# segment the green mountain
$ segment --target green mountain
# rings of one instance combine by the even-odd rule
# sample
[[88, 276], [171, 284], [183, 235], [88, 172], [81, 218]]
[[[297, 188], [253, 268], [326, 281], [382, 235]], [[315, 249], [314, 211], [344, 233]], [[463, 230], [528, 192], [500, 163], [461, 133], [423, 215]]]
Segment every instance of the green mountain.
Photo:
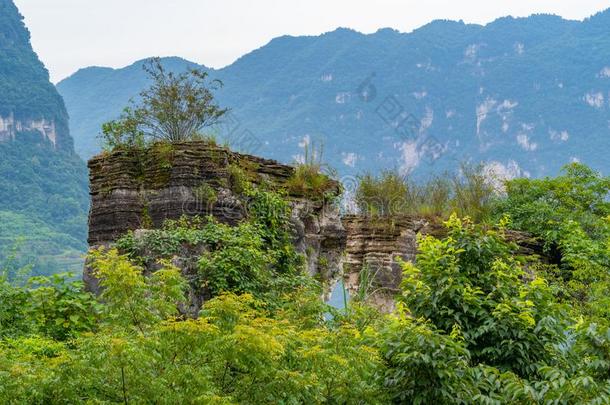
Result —
[[79, 271], [82, 263], [81, 254], [86, 248], [86, 217], [88, 208], [87, 175], [86, 167], [82, 159], [75, 154], [68, 126], [68, 115], [63, 100], [49, 80], [48, 72], [31, 47], [30, 36], [16, 7], [11, 0], [0, 0], [0, 271], [7, 267], [19, 267], [25, 264], [33, 264], [35, 273], [71, 270]]
[[[484, 26], [452, 21], [435, 21], [407, 34], [385, 28], [368, 36], [348, 29], [341, 29], [319, 36], [277, 38], [220, 70], [208, 69], [212, 77], [224, 80], [225, 86], [218, 94], [221, 103], [233, 110], [221, 132], [222, 136], [237, 128], [231, 137], [236, 144], [268, 157], [290, 162], [299, 152], [305, 138], [324, 143], [324, 159], [345, 174], [396, 166], [421, 174], [453, 168], [464, 160], [485, 161], [503, 174], [539, 176], [556, 173], [560, 166], [572, 160], [582, 160], [596, 169], [608, 172], [610, 168], [606, 154], [610, 147], [610, 9], [583, 21], [569, 21], [553, 15], [534, 15], [527, 18], [502, 18]], [[59, 83], [58, 89], [66, 101], [77, 152], [86, 158], [99, 151], [96, 136], [103, 121], [116, 117], [130, 98], [136, 96], [146, 83], [139, 61], [124, 69], [85, 68]], [[182, 69], [194, 63], [169, 57], [164, 62], [173, 69]]]

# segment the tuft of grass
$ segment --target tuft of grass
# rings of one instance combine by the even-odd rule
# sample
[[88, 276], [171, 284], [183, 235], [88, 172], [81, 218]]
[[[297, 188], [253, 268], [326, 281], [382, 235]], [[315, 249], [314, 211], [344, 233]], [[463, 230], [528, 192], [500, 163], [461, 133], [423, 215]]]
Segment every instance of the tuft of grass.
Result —
[[312, 198], [321, 198], [328, 192], [332, 185], [331, 178], [322, 172], [322, 169], [327, 167], [322, 161], [323, 151], [322, 147], [316, 148], [315, 144], [311, 143], [304, 146], [303, 160], [297, 163], [293, 175], [287, 180], [286, 185], [289, 194], [309, 197]]
[[204, 142], [209, 145], [214, 147], [218, 147], [219, 145], [217, 138], [217, 135], [213, 133], [198, 133], [200, 132], [193, 134], [191, 139], [189, 140], [195, 141], [199, 141]]
[[163, 169], [172, 169], [174, 156], [174, 145], [167, 141], [157, 141], [153, 143], [148, 148], [153, 155], [155, 160], [159, 166]]
[[452, 181], [453, 196], [452, 201], [452, 211], [457, 213], [460, 217], [470, 216], [475, 222], [482, 222], [490, 217], [497, 194], [493, 182], [495, 181], [486, 174], [482, 165], [477, 165], [461, 164], [460, 176], [453, 176]]
[[412, 197], [406, 177], [401, 175], [397, 170], [387, 170], [382, 172], [379, 176], [375, 176], [369, 173], [359, 177], [359, 185], [355, 196], [357, 205], [362, 213], [373, 216], [389, 216], [395, 213], [407, 212]]

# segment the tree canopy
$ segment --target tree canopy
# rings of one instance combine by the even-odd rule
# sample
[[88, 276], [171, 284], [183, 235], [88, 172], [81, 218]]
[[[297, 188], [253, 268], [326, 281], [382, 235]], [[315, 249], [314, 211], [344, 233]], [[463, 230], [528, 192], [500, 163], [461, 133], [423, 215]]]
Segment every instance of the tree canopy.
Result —
[[215, 80], [207, 80], [208, 73], [200, 69], [192, 68], [182, 73], [176, 73], [166, 70], [157, 58], [152, 58], [143, 67], [152, 82], [150, 87], [142, 91], [137, 101], [132, 100], [132, 105], [124, 109], [123, 113], [119, 119], [105, 123], [102, 127], [103, 136], [108, 148], [113, 148], [119, 146], [136, 146], [141, 145], [148, 141], [160, 141], [177, 142], [191, 140], [204, 136], [202, 131], [207, 127], [217, 124], [221, 116], [225, 114], [227, 110], [219, 107], [214, 101], [214, 91], [223, 86], [221, 81]]

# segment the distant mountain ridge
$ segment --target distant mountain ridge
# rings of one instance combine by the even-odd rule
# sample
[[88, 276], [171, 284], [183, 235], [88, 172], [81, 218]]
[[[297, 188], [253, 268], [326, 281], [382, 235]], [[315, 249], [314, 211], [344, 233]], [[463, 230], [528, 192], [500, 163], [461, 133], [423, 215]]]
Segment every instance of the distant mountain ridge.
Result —
[[0, 0], [0, 141], [15, 137], [17, 133], [32, 130], [40, 131], [43, 136], [57, 147], [64, 150], [73, 150], [72, 139], [69, 134], [67, 112], [61, 97], [50, 82], [48, 72], [33, 50], [30, 44], [30, 34], [23, 24], [23, 20], [12, 0]]
[[[544, 176], [556, 173], [560, 166], [572, 160], [580, 160], [606, 173], [610, 172], [610, 161], [606, 156], [610, 148], [610, 8], [583, 21], [572, 21], [544, 14], [522, 18], [504, 17], [484, 26], [452, 21], [434, 21], [409, 33], [386, 29], [367, 35], [343, 28], [318, 36], [280, 37], [220, 70], [208, 69], [211, 77], [221, 79], [226, 85], [218, 94], [221, 104], [232, 109], [232, 115], [218, 133], [241, 143], [244, 138], [254, 138], [248, 145], [256, 153], [286, 162], [298, 159], [302, 144], [312, 140], [324, 145], [324, 159], [344, 174], [394, 167], [420, 175], [453, 169], [462, 161], [483, 161], [504, 175]], [[85, 68], [59, 83], [57, 88], [66, 101], [78, 153], [86, 158], [100, 150], [95, 138], [102, 123], [117, 116], [124, 105], [147, 84], [139, 61], [123, 69]], [[170, 69], [179, 70], [196, 64], [177, 58], [166, 58], [162, 60]]]
[[29, 33], [17, 8], [11, 0], [0, 0], [0, 273], [8, 266], [11, 271], [23, 265], [33, 265], [34, 273], [48, 273], [71, 270], [77, 272], [82, 268], [82, 254], [86, 249], [86, 221], [88, 208], [87, 167], [74, 151], [73, 142], [68, 125], [68, 114], [61, 96], [50, 82], [48, 72], [31, 47]]

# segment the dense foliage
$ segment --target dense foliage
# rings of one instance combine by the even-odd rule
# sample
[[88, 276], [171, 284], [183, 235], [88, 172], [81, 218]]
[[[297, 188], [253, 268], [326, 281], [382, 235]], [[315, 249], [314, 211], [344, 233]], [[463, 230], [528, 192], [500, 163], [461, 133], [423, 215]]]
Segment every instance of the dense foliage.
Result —
[[50, 274], [68, 270], [78, 273], [83, 262], [81, 257], [86, 250], [86, 229], [88, 204], [86, 167], [80, 158], [73, 153], [54, 150], [46, 143], [41, 144], [39, 133], [22, 133], [18, 141], [0, 144], [0, 269], [16, 250], [17, 256], [11, 265], [15, 269], [27, 264], [32, 264], [34, 274]]
[[[457, 403], [481, 402], [489, 403], [607, 403], [610, 399], [610, 381], [607, 375], [607, 335], [610, 331], [606, 317], [589, 316], [578, 308], [566, 305], [555, 295], [560, 286], [543, 278], [544, 274], [515, 254], [515, 247], [504, 241], [504, 221], [498, 230], [484, 229], [454, 216], [447, 223], [449, 234], [443, 241], [428, 237], [421, 240], [417, 264], [405, 263], [402, 298], [404, 318], [393, 321], [389, 327], [396, 334], [383, 344], [382, 352], [387, 360], [386, 383], [397, 401], [424, 403], [434, 401]], [[417, 330], [420, 336], [414, 337], [408, 331]], [[607, 306], [603, 300], [595, 305]]]
[[[86, 400], [116, 402], [150, 402], [160, 398], [169, 403], [295, 403], [352, 402], [356, 397], [368, 403], [384, 403], [386, 398], [379, 379], [383, 363], [374, 345], [374, 331], [340, 318], [328, 320], [330, 309], [319, 300], [319, 291], [314, 282], [302, 273], [301, 259], [294, 252], [288, 232], [288, 206], [284, 199], [273, 193], [252, 189], [246, 192], [252, 200], [249, 219], [234, 229], [210, 219], [192, 222], [186, 220], [170, 223], [163, 229], [149, 233], [139, 247], [133, 234], [117, 243], [123, 254], [116, 250], [98, 250], [91, 253], [92, 270], [101, 281], [100, 305], [89, 293], [81, 293], [77, 284], [65, 284], [63, 278], [33, 280], [23, 287], [1, 283], [0, 328], [3, 338], [0, 344], [0, 401], [62, 403]], [[170, 260], [181, 247], [203, 244], [207, 247], [199, 258], [197, 282], [209, 288], [210, 298], [195, 319], [180, 310], [188, 306], [187, 281]], [[158, 270], [147, 276], [141, 266], [148, 258], [135, 255], [142, 247], [160, 260]]]
[[449, 234], [446, 239], [440, 240], [430, 237], [420, 239], [419, 246], [421, 250], [416, 267], [411, 264], [406, 264], [403, 282], [403, 301], [414, 317], [427, 319], [439, 330], [445, 333], [457, 332], [464, 341], [474, 364], [482, 363], [493, 366], [502, 371], [511, 371], [523, 377], [535, 376], [540, 360], [554, 357], [553, 349], [563, 342], [562, 310], [553, 303], [552, 294], [545, 280], [536, 274], [528, 275], [510, 247], [496, 231], [483, 231], [468, 222], [463, 223], [454, 216], [447, 223]]
[[258, 299], [262, 299], [269, 304], [280, 300], [282, 295], [298, 286], [306, 285], [308, 281], [299, 270], [303, 260], [295, 251], [289, 231], [289, 207], [287, 201], [278, 194], [249, 187], [244, 191], [249, 207], [249, 218], [235, 226], [220, 223], [212, 217], [191, 220], [167, 221], [163, 228], [148, 231], [142, 236], [136, 237], [131, 231], [117, 242], [117, 247], [135, 261], [148, 266], [159, 259], [168, 260], [182, 253], [187, 245], [202, 250], [195, 265], [197, 273], [192, 281], [204, 290], [205, 296], [215, 296], [225, 291], [251, 294]]
[[[445, 238], [420, 237], [417, 263], [403, 263], [404, 274], [396, 312], [384, 316], [359, 299], [349, 303], [346, 309], [336, 310], [320, 302], [318, 284], [303, 273], [302, 263], [290, 242], [287, 203], [279, 194], [247, 186], [244, 192], [252, 202], [247, 220], [232, 228], [209, 218], [169, 222], [164, 228], [125, 236], [114, 249], [93, 250], [89, 261], [102, 286], [99, 299], [83, 291], [80, 283], [69, 283], [65, 277], [0, 280], [0, 402], [57, 403], [87, 401], [116, 403], [137, 402], [242, 403], [606, 403], [610, 400], [610, 327], [607, 297], [600, 293], [608, 289], [607, 264], [609, 239], [602, 226], [607, 220], [608, 180], [580, 165], [571, 165], [557, 179], [517, 180], [507, 183], [506, 205], [496, 204], [497, 225], [479, 225], [453, 214], [445, 223], [447, 234]], [[560, 259], [558, 264], [523, 254], [507, 237], [511, 227], [550, 236], [549, 245], [557, 244]], [[198, 251], [195, 277], [175, 267], [185, 248]], [[190, 312], [192, 290], [204, 287], [208, 298], [195, 313]], [[563, 235], [570, 220], [580, 236]], [[588, 284], [587, 295], [572, 280]], [[583, 249], [583, 237], [588, 246], [599, 244], [598, 248]], [[535, 220], [521, 222], [520, 213]], [[152, 260], [157, 260], [156, 271], [150, 272]]]
[[535, 179], [516, 179], [507, 183], [507, 196], [500, 203], [497, 211], [506, 213], [512, 220], [512, 227], [530, 232], [543, 240], [547, 253], [555, 258], [555, 267], [548, 269], [562, 284], [564, 292], [574, 304], [583, 305], [588, 310], [604, 316], [610, 315], [605, 305], [599, 305], [608, 303], [610, 258], [610, 177], [604, 177], [582, 164], [574, 163], [564, 167], [562, 175], [555, 178]]

